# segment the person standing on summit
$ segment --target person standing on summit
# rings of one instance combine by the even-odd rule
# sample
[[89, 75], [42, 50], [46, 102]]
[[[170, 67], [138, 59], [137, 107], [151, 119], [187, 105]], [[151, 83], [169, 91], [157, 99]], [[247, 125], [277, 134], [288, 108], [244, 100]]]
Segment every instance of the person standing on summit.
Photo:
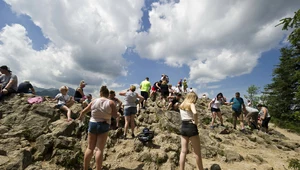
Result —
[[147, 100], [148, 99], [151, 87], [151, 84], [149, 80], [149, 77], [146, 77], [144, 81], [141, 82], [140, 86], [141, 92], [141, 96], [145, 97], [144, 98], [144, 100], [141, 104], [143, 109], [145, 109]]
[[242, 111], [246, 112], [246, 110], [243, 98], [240, 97], [240, 93], [238, 92], [236, 92], [234, 97], [230, 100], [229, 104], [232, 105], [233, 115], [233, 119], [234, 129], [236, 129], [236, 124], [237, 118], [240, 122], [241, 131], [242, 131], [246, 130], [244, 129], [243, 116]]

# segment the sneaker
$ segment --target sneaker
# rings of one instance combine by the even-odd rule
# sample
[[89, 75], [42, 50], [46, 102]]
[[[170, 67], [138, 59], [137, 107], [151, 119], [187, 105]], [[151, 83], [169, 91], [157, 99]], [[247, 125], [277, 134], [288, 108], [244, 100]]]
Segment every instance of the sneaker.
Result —
[[123, 134], [120, 138], [122, 139], [126, 139], [126, 135]]

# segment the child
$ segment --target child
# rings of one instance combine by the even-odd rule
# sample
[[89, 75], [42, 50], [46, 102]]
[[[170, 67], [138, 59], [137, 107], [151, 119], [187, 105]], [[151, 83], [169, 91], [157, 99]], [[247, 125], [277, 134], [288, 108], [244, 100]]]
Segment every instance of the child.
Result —
[[187, 81], [188, 80], [184, 79], [183, 84], [183, 89], [184, 93], [187, 93], [187, 87], [188, 89]]
[[63, 86], [59, 89], [60, 93], [56, 95], [56, 97], [52, 100], [54, 101], [58, 101], [58, 103], [55, 107], [62, 110], [67, 111], [67, 121], [72, 121], [71, 116], [71, 112], [70, 108], [74, 103], [75, 102], [72, 96], [71, 98], [67, 93], [68, 93], [68, 88], [67, 86]]

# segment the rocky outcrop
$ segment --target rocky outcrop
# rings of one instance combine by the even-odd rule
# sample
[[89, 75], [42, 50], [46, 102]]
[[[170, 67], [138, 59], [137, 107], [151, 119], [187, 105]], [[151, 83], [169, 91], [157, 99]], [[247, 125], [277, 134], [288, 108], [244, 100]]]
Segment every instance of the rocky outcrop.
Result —
[[[0, 110], [4, 117], [0, 120], [0, 169], [24, 169], [28, 170], [47, 169], [82, 169], [83, 156], [87, 143], [86, 138], [87, 122], [84, 126], [80, 126], [75, 121], [67, 123], [65, 113], [54, 108], [55, 103], [47, 101], [39, 104], [28, 105], [27, 100], [28, 96], [21, 96], [15, 95], [1, 101]], [[210, 117], [210, 112], [207, 108], [208, 100], [200, 99], [197, 104], [196, 108], [199, 114], [199, 134], [201, 142], [201, 151], [205, 168], [216, 163], [220, 165], [222, 169], [266, 169], [276, 167], [275, 169], [283, 169], [283, 166], [288, 168], [288, 160], [291, 158], [299, 158], [300, 154], [300, 149], [299, 140], [293, 140], [271, 127], [271, 135], [258, 131], [253, 131], [247, 130], [246, 133], [233, 129], [231, 122], [231, 108], [223, 105], [221, 109], [223, 114], [225, 127], [217, 126], [213, 129], [209, 129]], [[180, 128], [181, 124], [179, 112], [165, 110], [159, 100], [153, 101], [149, 100], [147, 110], [141, 109], [136, 118], [136, 134], [142, 131], [144, 127], [148, 127], [155, 132], [155, 136], [152, 141], [145, 144], [141, 143], [139, 140], [130, 138], [126, 140], [119, 138], [123, 133], [123, 128], [110, 131], [106, 146], [104, 153], [104, 169], [155, 169], [160, 170], [173, 169], [177, 169], [179, 165], [180, 145]], [[193, 148], [189, 145], [189, 152], [187, 156], [186, 169], [196, 169], [195, 161], [192, 152]], [[79, 104], [75, 104], [72, 108], [74, 119], [82, 108]], [[90, 167], [95, 168], [94, 161]], [[125, 124], [122, 117], [121, 125]]]

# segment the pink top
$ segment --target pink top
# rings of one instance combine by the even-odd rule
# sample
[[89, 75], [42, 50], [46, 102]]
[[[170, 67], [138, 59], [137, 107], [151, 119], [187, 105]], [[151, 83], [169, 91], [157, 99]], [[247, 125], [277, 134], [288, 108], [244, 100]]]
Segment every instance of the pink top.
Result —
[[91, 111], [91, 115], [90, 122], [102, 122], [106, 121], [109, 124], [111, 124], [111, 118], [112, 108], [110, 106], [109, 101], [111, 100], [103, 98], [102, 98], [98, 98], [93, 101], [92, 102]]

